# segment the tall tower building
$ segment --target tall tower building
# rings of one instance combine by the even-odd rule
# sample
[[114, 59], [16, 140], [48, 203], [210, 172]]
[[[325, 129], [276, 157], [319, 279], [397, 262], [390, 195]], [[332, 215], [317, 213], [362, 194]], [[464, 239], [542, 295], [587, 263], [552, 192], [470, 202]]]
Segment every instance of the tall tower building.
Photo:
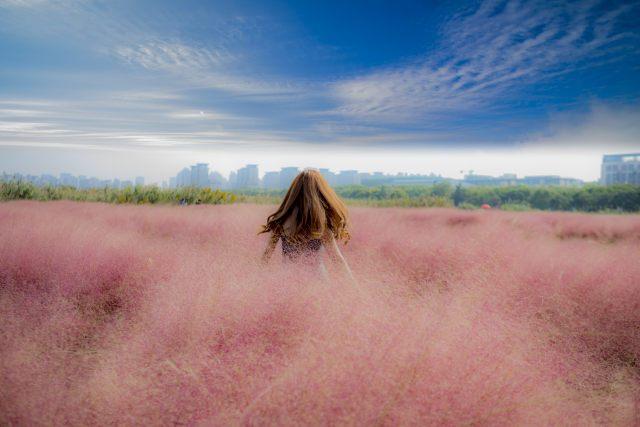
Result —
[[214, 171], [209, 174], [209, 181], [211, 188], [223, 189], [228, 187], [228, 182], [226, 178], [220, 173], [216, 171]]
[[280, 173], [280, 188], [287, 189], [290, 185], [293, 180], [297, 175], [299, 171], [298, 167], [282, 167]]
[[338, 185], [360, 185], [360, 177], [357, 170], [342, 170], [337, 177]]
[[604, 154], [601, 167], [601, 183], [605, 185], [618, 184], [640, 184], [640, 153], [633, 153], [629, 154], [605, 155]]
[[195, 165], [191, 166], [191, 170], [190, 185], [196, 187], [207, 187], [209, 184], [209, 171], [207, 163], [198, 163]]
[[276, 171], [272, 172], [266, 172], [263, 178], [263, 187], [266, 189], [277, 189], [281, 188], [280, 185], [280, 173]]
[[191, 186], [191, 171], [190, 169], [185, 167], [180, 171], [176, 177], [176, 187], [186, 187]]
[[329, 185], [333, 186], [337, 185], [337, 177], [335, 173], [326, 168], [320, 168], [319, 171], [328, 183]]
[[60, 175], [60, 179], [59, 181], [61, 185], [68, 186], [77, 187], [78, 185], [78, 178], [69, 173], [61, 173]]
[[258, 165], [254, 164], [250, 164], [238, 170], [237, 177], [236, 188], [256, 188], [260, 185]]
[[233, 171], [231, 171], [229, 175], [229, 186], [232, 188], [236, 188], [237, 186], [237, 172]]

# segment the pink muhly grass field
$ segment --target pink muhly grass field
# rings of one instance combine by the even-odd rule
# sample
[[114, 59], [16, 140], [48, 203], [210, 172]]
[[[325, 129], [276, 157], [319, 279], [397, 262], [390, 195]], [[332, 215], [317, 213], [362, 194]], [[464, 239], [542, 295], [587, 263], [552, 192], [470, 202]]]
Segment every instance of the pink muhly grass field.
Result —
[[640, 217], [553, 213], [467, 212], [443, 209], [352, 208], [352, 240], [343, 250], [360, 285], [355, 287], [335, 274], [326, 283], [295, 266], [282, 265], [279, 251], [266, 269], [258, 263], [267, 236], [255, 234], [272, 207], [248, 205], [174, 207], [126, 206], [65, 202], [14, 202], [0, 204], [0, 425], [84, 425], [129, 424], [149, 425], [310, 424], [430, 424], [434, 425], [593, 424], [639, 425], [640, 416]]

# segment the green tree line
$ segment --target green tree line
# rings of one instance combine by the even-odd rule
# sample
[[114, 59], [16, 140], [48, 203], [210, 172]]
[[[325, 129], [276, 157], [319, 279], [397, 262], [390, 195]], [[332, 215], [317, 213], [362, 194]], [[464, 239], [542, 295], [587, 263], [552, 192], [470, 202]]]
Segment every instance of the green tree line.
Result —
[[459, 205], [466, 203], [477, 206], [486, 203], [492, 206], [507, 208], [514, 208], [548, 210], [560, 210], [569, 211], [573, 210], [590, 212], [605, 211], [613, 211], [636, 212], [640, 211], [640, 186], [628, 185], [629, 184], [619, 185], [603, 186], [594, 184], [581, 187], [568, 187], [552, 186], [538, 187], [520, 186], [498, 187], [472, 187], [468, 188], [458, 187], [452, 192], [452, 202]]
[[[383, 185], [370, 187], [361, 185], [336, 187], [336, 192], [351, 204], [356, 204], [376, 206], [439, 207], [457, 206], [463, 208], [477, 208], [485, 204], [507, 210], [528, 210], [532, 209], [597, 212], [602, 211], [613, 211], [636, 212], [640, 211], [640, 186], [623, 184], [619, 185], [604, 186], [593, 184], [580, 187], [569, 187], [553, 186], [535, 187], [523, 185], [513, 186], [478, 186], [472, 187], [454, 186], [446, 181], [432, 185], [411, 185], [395, 186]], [[243, 199], [277, 202], [284, 195], [284, 191], [274, 190], [249, 190], [241, 192]]]
[[[336, 187], [337, 193], [351, 205], [417, 207], [444, 207], [477, 208], [485, 204], [507, 210], [527, 210], [531, 209], [597, 212], [604, 211], [640, 212], [640, 186], [628, 185], [599, 186], [594, 184], [581, 187], [563, 187], [555, 186], [537, 187], [525, 186], [487, 187], [483, 186], [471, 187], [454, 186], [447, 182], [432, 185], [374, 186], [348, 186]], [[120, 189], [105, 188], [99, 189], [78, 189], [71, 187], [36, 186], [30, 183], [21, 181], [0, 182], [0, 200], [30, 199], [35, 200], [64, 200], [143, 204], [168, 203], [201, 204], [223, 204], [236, 202], [279, 203], [286, 191], [260, 189], [239, 191], [235, 193], [207, 188], [195, 188], [161, 189], [155, 186], [139, 186]]]
[[232, 203], [237, 200], [236, 195], [229, 192], [207, 188], [197, 188], [189, 187], [173, 189], [161, 189], [156, 186], [143, 186], [127, 187], [120, 189], [115, 189], [107, 187], [98, 189], [77, 189], [73, 187], [65, 186], [56, 187], [50, 186], [37, 186], [31, 183], [20, 181], [0, 182], [0, 200], [4, 201], [11, 200], [38, 200], [42, 201], [59, 200], [88, 201], [93, 202], [143, 204], [169, 203], [178, 204], [223, 204]]

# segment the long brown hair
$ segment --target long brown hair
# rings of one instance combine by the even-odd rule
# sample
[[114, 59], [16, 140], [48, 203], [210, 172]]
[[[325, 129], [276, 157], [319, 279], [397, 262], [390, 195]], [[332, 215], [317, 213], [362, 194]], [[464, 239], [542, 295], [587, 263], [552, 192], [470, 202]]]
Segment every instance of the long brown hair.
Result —
[[297, 208], [291, 232], [287, 232], [287, 240], [300, 241], [322, 237], [328, 229], [334, 236], [338, 240], [348, 241], [350, 237], [347, 227], [348, 213], [345, 205], [317, 169], [306, 169], [295, 177], [278, 209], [267, 218], [266, 224], [262, 226], [260, 233], [271, 232], [276, 236], [281, 236], [284, 232], [284, 224]]

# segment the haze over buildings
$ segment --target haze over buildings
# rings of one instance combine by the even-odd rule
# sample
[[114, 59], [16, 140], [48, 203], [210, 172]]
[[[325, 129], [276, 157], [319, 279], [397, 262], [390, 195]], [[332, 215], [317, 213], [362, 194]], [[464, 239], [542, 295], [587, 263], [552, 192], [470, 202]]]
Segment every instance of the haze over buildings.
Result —
[[[556, 175], [534, 175], [519, 177], [513, 173], [507, 173], [497, 176], [476, 174], [471, 170], [460, 179], [434, 174], [416, 174], [406, 173], [388, 174], [381, 172], [361, 172], [357, 170], [348, 170], [334, 171], [328, 168], [318, 168], [331, 186], [362, 185], [366, 186], [383, 185], [429, 185], [444, 181], [470, 186], [507, 186], [518, 185], [541, 186], [547, 185], [560, 186], [577, 186], [585, 184], [584, 180]], [[286, 189], [292, 180], [303, 169], [295, 166], [282, 167], [279, 171], [266, 171], [261, 178], [259, 164], [250, 164], [230, 173], [226, 178], [222, 173], [209, 169], [208, 163], [198, 163], [181, 169], [175, 176], [163, 181], [160, 185], [164, 188], [197, 187], [206, 187], [224, 189], [256, 189], [279, 190]], [[102, 179], [81, 175], [77, 177], [69, 173], [62, 173], [57, 177], [51, 174], [29, 175], [3, 173], [0, 178], [5, 181], [18, 179], [28, 181], [38, 185], [65, 185], [83, 189], [107, 187], [118, 188], [145, 184], [145, 177], [137, 176], [134, 180]], [[640, 184], [640, 153], [628, 153], [626, 154], [607, 154], [602, 157], [601, 176], [598, 182], [605, 185], [618, 184]]]
[[[459, 183], [465, 186], [509, 186], [518, 185], [541, 186], [579, 186], [584, 184], [584, 180], [556, 175], [534, 175], [519, 177], [513, 173], [507, 173], [497, 176], [476, 174], [471, 170], [460, 179], [434, 174], [418, 174], [406, 173], [388, 174], [381, 172], [363, 172], [353, 169], [336, 171], [326, 168], [318, 169], [331, 186], [362, 185], [366, 186], [387, 185], [429, 185], [441, 182]], [[267, 171], [261, 177], [259, 164], [250, 164], [230, 173], [226, 178], [222, 173], [210, 169], [208, 163], [197, 163], [181, 170], [174, 176], [160, 183], [163, 188], [200, 187], [237, 190], [263, 189], [270, 190], [282, 190], [287, 188], [293, 179], [302, 169], [295, 166], [284, 167], [277, 171]], [[111, 187], [118, 188], [145, 184], [145, 177], [137, 176], [134, 180], [102, 179], [82, 175], [76, 176], [69, 173], [61, 173], [58, 177], [51, 174], [29, 175], [2, 173], [0, 180], [24, 180], [38, 185], [69, 186], [82, 189]], [[601, 177], [599, 183], [604, 185], [619, 184], [633, 184], [640, 185], [640, 153], [628, 153], [602, 156]]]

